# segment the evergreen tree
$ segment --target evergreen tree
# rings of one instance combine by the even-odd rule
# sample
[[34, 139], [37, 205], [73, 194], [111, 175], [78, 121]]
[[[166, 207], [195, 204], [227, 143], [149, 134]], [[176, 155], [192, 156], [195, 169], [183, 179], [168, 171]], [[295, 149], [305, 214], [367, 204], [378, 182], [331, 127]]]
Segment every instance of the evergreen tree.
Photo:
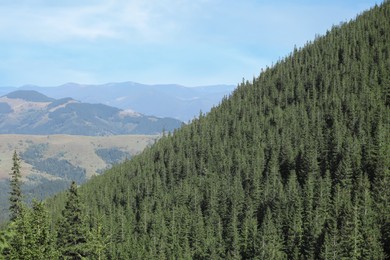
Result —
[[259, 248], [260, 256], [259, 254], [260, 259], [287, 259], [287, 256], [284, 251], [284, 247], [282, 238], [280, 232], [275, 225], [273, 219], [272, 214], [269, 208], [267, 208], [264, 218], [263, 222], [260, 229], [258, 241], [260, 249]]
[[356, 218], [358, 218], [359, 224], [359, 240], [356, 242], [358, 250], [357, 254], [360, 258], [365, 259], [369, 258], [378, 259], [385, 259], [384, 251], [381, 246], [380, 239], [380, 229], [378, 225], [378, 218], [374, 210], [373, 206], [373, 201], [371, 197], [370, 184], [367, 176], [365, 175], [363, 176], [359, 176], [358, 175], [354, 201], [357, 211]]
[[81, 259], [89, 255], [88, 248], [87, 229], [85, 221], [84, 216], [83, 210], [76, 183], [72, 182], [67, 195], [67, 199], [64, 210], [62, 212], [62, 217], [59, 222], [58, 227], [57, 242], [57, 246], [60, 252], [60, 259]]
[[50, 231], [50, 223], [48, 219], [48, 215], [43, 203], [34, 200], [33, 203], [32, 209], [28, 208], [22, 203], [21, 212], [18, 216], [12, 223], [11, 228], [12, 232], [9, 241], [9, 246], [5, 254], [7, 259], [56, 259], [57, 255], [54, 246], [54, 240], [51, 232]]
[[296, 174], [293, 170], [288, 180], [286, 191], [287, 202], [284, 211], [284, 225], [283, 230], [285, 238], [286, 251], [291, 259], [299, 259], [299, 251], [302, 245], [303, 227], [302, 218], [303, 208], [301, 200], [301, 193]]
[[22, 206], [22, 200], [21, 183], [20, 160], [18, 155], [15, 150], [12, 159], [13, 163], [11, 175], [10, 186], [11, 189], [10, 194], [10, 199], [9, 197], [10, 203], [10, 219], [11, 221], [15, 221], [17, 217], [21, 214]]
[[257, 232], [258, 234], [257, 220], [253, 217], [254, 213], [251, 207], [245, 211], [245, 217], [242, 224], [243, 225], [241, 231], [242, 232], [241, 237], [242, 241], [241, 242], [241, 255], [243, 259], [251, 259], [255, 258], [256, 255], [259, 255], [259, 250], [258, 245], [256, 242]]
[[106, 253], [108, 246], [110, 243], [110, 237], [106, 235], [105, 236], [104, 227], [101, 220], [99, 219], [98, 219], [93, 221], [94, 222], [94, 226], [91, 231], [89, 237], [91, 237], [90, 241], [89, 242], [89, 247], [91, 251], [91, 255], [90, 258], [93, 259], [99, 260], [106, 259]]
[[4, 230], [0, 230], [0, 257], [4, 257], [9, 251], [9, 243], [12, 233], [11, 235], [11, 230], [9, 226]]
[[55, 242], [53, 234], [50, 227], [50, 223], [48, 213], [45, 206], [44, 202], [39, 202], [34, 200], [33, 203], [31, 213], [31, 239], [30, 246], [31, 254], [31, 259], [55, 259], [58, 257], [57, 252], [55, 249]]
[[22, 204], [20, 204], [20, 212], [16, 218], [11, 222], [11, 228], [13, 232], [9, 242], [9, 248], [5, 253], [6, 259], [32, 259], [30, 250], [31, 250], [30, 246], [32, 238], [31, 223], [31, 215], [28, 209]]

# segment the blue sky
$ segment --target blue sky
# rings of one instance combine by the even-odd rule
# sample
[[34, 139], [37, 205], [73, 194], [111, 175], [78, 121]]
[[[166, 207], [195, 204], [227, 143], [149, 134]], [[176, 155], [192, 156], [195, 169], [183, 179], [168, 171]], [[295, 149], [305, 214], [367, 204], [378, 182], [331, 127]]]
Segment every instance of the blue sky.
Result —
[[69, 82], [88, 84], [98, 84], [112, 82], [132, 81], [146, 84], [173, 83], [189, 86], [220, 84], [238, 84], [243, 78], [250, 79], [258, 74], [262, 68], [289, 54], [293, 48], [302, 46], [309, 40], [313, 40], [316, 34], [323, 34], [334, 25], [355, 18], [357, 14], [381, 2], [372, 0], [299, 0], [295, 1], [273, 0], [139, 0], [0, 0], [0, 86], [19, 86], [27, 84], [46, 86], [54, 86]]

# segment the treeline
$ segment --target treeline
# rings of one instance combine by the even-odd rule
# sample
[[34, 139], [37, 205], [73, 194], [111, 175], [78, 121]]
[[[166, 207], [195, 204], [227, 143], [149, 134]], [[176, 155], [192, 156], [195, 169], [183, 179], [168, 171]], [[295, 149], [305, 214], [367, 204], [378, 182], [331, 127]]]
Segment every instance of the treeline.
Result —
[[[356, 20], [337, 26], [300, 49], [295, 49], [289, 56], [267, 69], [251, 81], [243, 82], [232, 95], [211, 111], [161, 139], [141, 154], [92, 179], [80, 188], [80, 196], [85, 201], [86, 231], [98, 226], [101, 258], [110, 259], [386, 259], [390, 257], [390, 121], [390, 2], [386, 1], [361, 15]], [[69, 200], [62, 194], [47, 202], [54, 230], [63, 230], [57, 223], [62, 217], [60, 213]]]

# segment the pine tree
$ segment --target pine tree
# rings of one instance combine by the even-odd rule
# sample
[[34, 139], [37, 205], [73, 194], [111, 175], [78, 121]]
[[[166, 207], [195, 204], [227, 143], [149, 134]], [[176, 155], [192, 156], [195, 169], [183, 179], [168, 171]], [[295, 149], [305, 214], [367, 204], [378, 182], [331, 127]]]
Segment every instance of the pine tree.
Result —
[[31, 259], [30, 244], [32, 232], [31, 229], [31, 215], [27, 208], [22, 204], [20, 204], [20, 213], [16, 217], [11, 223], [11, 228], [13, 233], [11, 236], [9, 243], [9, 247], [5, 253], [6, 259]]
[[284, 251], [283, 240], [279, 230], [276, 227], [272, 218], [271, 210], [267, 207], [263, 222], [260, 229], [258, 241], [260, 249], [260, 256], [259, 254], [260, 259], [286, 259], [287, 257]]
[[94, 222], [94, 226], [91, 231], [90, 234], [91, 239], [89, 242], [89, 248], [92, 250], [90, 258], [98, 260], [105, 259], [105, 254], [109, 244], [110, 237], [105, 235], [104, 228], [102, 224], [102, 220], [101, 219], [97, 219], [92, 222]]
[[48, 214], [43, 203], [34, 200], [33, 203], [32, 209], [28, 208], [22, 203], [21, 212], [12, 223], [11, 228], [12, 232], [9, 241], [9, 247], [5, 254], [7, 259], [57, 259], [57, 255], [54, 246], [54, 240], [49, 225]]
[[57, 259], [57, 253], [54, 247], [54, 237], [50, 229], [50, 224], [47, 210], [43, 202], [39, 202], [34, 200], [33, 203], [31, 213], [31, 239], [30, 243], [31, 257], [33, 259]]
[[10, 199], [10, 208], [9, 206], [10, 214], [10, 219], [11, 221], [15, 221], [17, 217], [21, 214], [22, 206], [22, 199], [21, 184], [20, 161], [19, 157], [16, 152], [15, 150], [12, 158], [13, 162], [11, 177], [10, 184], [11, 188], [10, 195], [9, 201]]
[[0, 230], [0, 259], [5, 255], [6, 255], [9, 250], [9, 242], [12, 235], [10, 227], [9, 227], [5, 230]]
[[68, 191], [67, 202], [66, 200], [65, 208], [62, 212], [62, 217], [58, 225], [57, 244], [61, 255], [60, 258], [63, 259], [82, 259], [88, 255], [87, 242], [88, 242], [87, 235], [87, 231], [86, 227], [81, 203], [76, 183], [73, 181]]
[[302, 245], [303, 227], [302, 219], [303, 209], [301, 198], [301, 192], [300, 188], [295, 171], [292, 171], [288, 180], [287, 186], [285, 188], [287, 200], [286, 206], [284, 212], [284, 225], [283, 229], [285, 237], [286, 251], [290, 259], [299, 259], [299, 250]]
[[302, 242], [302, 246], [301, 250], [306, 260], [307, 259], [312, 259], [314, 255], [315, 248], [314, 241], [315, 243], [314, 224], [314, 212], [313, 207], [314, 201], [314, 177], [311, 173], [307, 177], [306, 182], [303, 189], [303, 195], [304, 197], [303, 202], [302, 229], [303, 235]]
[[242, 233], [240, 237], [241, 237], [241, 254], [242, 258], [247, 259], [252, 259], [257, 255], [259, 254], [258, 248], [258, 244], [256, 243], [256, 239], [258, 231], [257, 225], [257, 221], [254, 217], [254, 213], [252, 208], [250, 206], [245, 212], [245, 218], [244, 218], [241, 230]]
[[362, 176], [358, 176], [355, 197], [355, 203], [358, 210], [357, 216], [359, 219], [360, 227], [359, 225], [360, 241], [358, 241], [359, 255], [362, 258], [384, 259], [384, 253], [380, 241], [380, 228], [377, 224], [378, 222], [376, 214], [372, 205], [373, 201], [371, 197], [370, 184], [367, 175]]

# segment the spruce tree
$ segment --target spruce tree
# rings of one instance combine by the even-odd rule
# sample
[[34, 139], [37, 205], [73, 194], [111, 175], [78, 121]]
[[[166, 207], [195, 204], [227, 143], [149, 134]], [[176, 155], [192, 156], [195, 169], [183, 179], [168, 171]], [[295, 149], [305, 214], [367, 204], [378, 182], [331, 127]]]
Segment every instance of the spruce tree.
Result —
[[10, 227], [12, 231], [12, 234], [9, 242], [9, 246], [4, 253], [6, 259], [30, 259], [31, 252], [30, 251], [31, 231], [31, 215], [28, 209], [24, 204], [20, 204], [20, 212], [12, 222]]
[[10, 192], [10, 199], [9, 197], [10, 203], [9, 209], [10, 211], [10, 219], [11, 221], [15, 221], [17, 217], [21, 214], [22, 206], [21, 180], [20, 165], [20, 160], [18, 155], [16, 151], [14, 151], [13, 158], [12, 157], [13, 163], [10, 184], [11, 191]]
[[87, 231], [86, 227], [80, 199], [76, 183], [73, 181], [68, 191], [67, 200], [65, 204], [65, 208], [62, 212], [62, 217], [58, 225], [57, 243], [60, 253], [60, 259], [82, 259], [88, 255], [87, 236]]
[[91, 238], [89, 242], [89, 248], [91, 249], [91, 253], [90, 258], [93, 259], [102, 260], [100, 259], [105, 259], [105, 253], [107, 249], [110, 242], [111, 241], [109, 241], [111, 237], [104, 234], [104, 227], [102, 224], [102, 220], [100, 219], [97, 219], [93, 220], [94, 225], [91, 230], [90, 235]]
[[11, 235], [11, 231], [9, 229], [7, 230], [0, 230], [0, 256], [3, 256], [9, 249], [9, 240]]
[[260, 228], [260, 231], [258, 235], [259, 251], [260, 253], [258, 257], [261, 259], [286, 259], [287, 257], [284, 251], [283, 239], [280, 233], [280, 230], [278, 230], [274, 223], [272, 215], [270, 208], [267, 208], [266, 211], [263, 222]]
[[21, 205], [22, 211], [12, 223], [11, 227], [12, 231], [9, 241], [8, 249], [4, 253], [7, 259], [56, 259], [57, 257], [53, 242], [54, 242], [50, 229], [47, 212], [43, 203], [41, 202], [33, 201], [32, 209], [28, 208], [23, 204]]
[[30, 228], [31, 232], [30, 250], [32, 259], [57, 259], [57, 252], [54, 246], [54, 237], [51, 231], [48, 213], [44, 203], [40, 202], [34, 200], [33, 202], [30, 220], [31, 218]]

